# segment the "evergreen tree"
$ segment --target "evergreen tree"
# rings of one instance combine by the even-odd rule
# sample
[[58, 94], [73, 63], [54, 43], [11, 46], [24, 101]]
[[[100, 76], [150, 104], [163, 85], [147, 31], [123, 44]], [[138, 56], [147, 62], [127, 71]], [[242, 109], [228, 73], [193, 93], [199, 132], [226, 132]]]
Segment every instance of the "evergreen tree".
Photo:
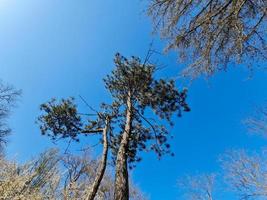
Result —
[[[40, 127], [43, 134], [48, 134], [52, 139], [65, 138], [69, 137], [77, 141], [80, 134], [96, 132], [102, 132], [108, 125], [110, 137], [108, 139], [102, 138], [112, 150], [113, 160], [116, 166], [115, 175], [115, 179], [114, 200], [129, 200], [129, 194], [128, 169], [134, 167], [136, 163], [141, 160], [138, 151], [147, 151], [152, 150], [156, 152], [159, 157], [167, 153], [171, 153], [168, 141], [168, 128], [161, 123], [164, 119], [172, 127], [172, 116], [175, 112], [180, 116], [183, 111], [189, 111], [189, 106], [185, 103], [187, 90], [178, 91], [173, 80], [155, 79], [156, 66], [146, 62], [142, 63], [140, 59], [132, 56], [129, 60], [117, 53], [114, 60], [115, 68], [104, 80], [107, 90], [111, 93], [112, 101], [111, 105], [103, 103], [101, 107], [102, 111], [98, 114], [97, 120], [88, 120], [88, 124], [83, 124], [81, 118], [78, 114], [76, 106], [72, 99], [62, 100], [59, 104], [54, 100], [42, 105], [41, 108], [45, 113], [39, 117]], [[107, 155], [107, 149], [103, 151], [103, 162], [106, 163]], [[97, 180], [101, 181], [102, 176]], [[155, 115], [155, 119], [151, 118]]]
[[72, 98], [67, 99], [63, 99], [59, 102], [56, 101], [56, 99], [53, 99], [47, 103], [41, 105], [40, 109], [44, 113], [37, 119], [40, 124], [40, 128], [43, 135], [47, 134], [49, 136], [54, 140], [62, 139], [66, 138], [70, 138], [75, 141], [79, 142], [78, 136], [81, 134], [102, 133], [103, 151], [99, 167], [96, 174], [95, 179], [91, 186], [88, 194], [86, 198], [87, 200], [91, 200], [95, 199], [98, 190], [106, 169], [108, 152], [108, 136], [110, 121], [110, 117], [102, 113], [97, 113], [96, 116], [97, 116], [95, 120], [89, 119], [85, 126], [84, 123], [83, 125], [81, 116], [77, 113], [77, 107], [74, 103]]
[[[140, 157], [138, 151], [145, 151], [152, 150], [156, 152], [159, 157], [166, 153], [170, 153], [170, 146], [167, 139], [168, 131], [166, 127], [159, 122], [164, 119], [172, 126], [171, 118], [174, 113], [181, 115], [181, 111], [189, 111], [189, 108], [185, 101], [186, 97], [186, 89], [180, 92], [175, 86], [174, 80], [155, 79], [156, 66], [146, 62], [142, 63], [140, 59], [132, 56], [129, 60], [117, 53], [115, 59], [115, 68], [110, 75], [105, 78], [106, 87], [110, 92], [113, 98], [113, 107], [116, 111], [116, 120], [117, 132], [112, 130], [111, 139], [111, 145], [115, 159], [116, 167], [114, 200], [129, 200], [128, 175], [128, 162], [133, 167], [135, 162], [140, 161]], [[153, 112], [158, 119], [152, 119]], [[151, 115], [146, 114], [152, 111]]]

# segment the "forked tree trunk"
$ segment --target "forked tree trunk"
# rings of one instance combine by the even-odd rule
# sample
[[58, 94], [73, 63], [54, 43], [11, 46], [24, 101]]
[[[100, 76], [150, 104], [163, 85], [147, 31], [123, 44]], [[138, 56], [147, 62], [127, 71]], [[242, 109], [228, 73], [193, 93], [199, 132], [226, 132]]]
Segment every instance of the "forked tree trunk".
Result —
[[103, 139], [103, 151], [100, 163], [100, 165], [97, 172], [96, 177], [93, 183], [89, 193], [86, 199], [87, 200], [94, 200], [94, 198], [95, 198], [100, 185], [101, 181], [103, 178], [105, 172], [107, 160], [108, 150], [108, 132], [110, 120], [108, 116], [105, 121], [105, 126], [102, 133]]
[[127, 106], [126, 121], [125, 128], [123, 133], [122, 138], [117, 156], [116, 163], [115, 187], [114, 196], [114, 200], [128, 200], [129, 198], [129, 188], [128, 175], [127, 156], [127, 152], [129, 140], [130, 132], [131, 132], [132, 114], [131, 96], [129, 94], [127, 101]]

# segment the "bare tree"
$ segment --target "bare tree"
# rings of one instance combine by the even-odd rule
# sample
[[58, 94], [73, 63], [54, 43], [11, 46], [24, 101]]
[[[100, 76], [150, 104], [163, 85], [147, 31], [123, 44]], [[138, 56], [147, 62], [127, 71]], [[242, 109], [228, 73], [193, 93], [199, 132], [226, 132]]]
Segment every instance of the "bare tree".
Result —
[[235, 151], [231, 151], [222, 157], [222, 165], [224, 170], [225, 178], [231, 189], [236, 192], [239, 196], [241, 200], [260, 199], [267, 199], [267, 165], [266, 155], [252, 154], [250, 155], [243, 150], [237, 150]]
[[253, 116], [249, 118], [244, 121], [245, 124], [251, 132], [262, 135], [262, 136], [267, 137], [267, 106], [263, 106], [263, 107], [258, 108], [256, 112]]
[[[89, 184], [90, 184], [92, 180], [90, 178], [93, 172], [95, 174], [96, 163], [89, 159], [89, 154], [88, 156], [86, 153], [81, 156], [74, 156], [69, 154], [62, 157], [62, 163], [64, 168], [64, 172], [62, 176], [63, 185], [62, 194], [62, 199], [66, 200], [82, 198], [82, 197], [85, 199], [86, 192]], [[90, 179], [90, 183], [89, 180], [87, 183], [87, 179]]]
[[[216, 186], [215, 183], [215, 178], [214, 174], [208, 174], [192, 176], [188, 176], [180, 179], [179, 184], [180, 187], [185, 194], [186, 199], [191, 200], [213, 200], [218, 197], [218, 193], [214, 191], [220, 191], [220, 195], [221, 197], [225, 195], [234, 193], [241, 200], [261, 200], [267, 198], [267, 165], [266, 152], [262, 150], [262, 153], [249, 153], [244, 150], [232, 150], [220, 156], [220, 160], [222, 169], [221, 173], [216, 174]], [[224, 182], [222, 178], [224, 178]]]
[[11, 107], [13, 107], [16, 100], [19, 95], [20, 95], [21, 91], [17, 90], [11, 86], [6, 84], [3, 84], [0, 79], [0, 148], [2, 149], [3, 146], [6, 142], [6, 137], [11, 131], [6, 122], [7, 117], [9, 116]]
[[55, 191], [57, 190], [59, 183], [60, 178], [58, 172], [58, 157], [56, 156], [57, 152], [56, 150], [49, 150], [42, 154], [37, 158], [26, 163], [27, 164], [20, 165], [15, 162], [10, 162], [3, 158], [0, 159], [0, 199], [13, 200], [56, 200], [57, 198]]
[[214, 200], [214, 195], [213, 193], [215, 181], [215, 175], [213, 174], [207, 174], [203, 175], [189, 176], [184, 177], [178, 181], [178, 185], [185, 193], [186, 199], [191, 200]]
[[[88, 184], [93, 185], [95, 178], [97, 175], [98, 166], [100, 161], [91, 158], [89, 152], [85, 152], [81, 155], [77, 155], [65, 154], [61, 156], [56, 149], [51, 149], [46, 151], [36, 158], [27, 162], [24, 164], [19, 164], [15, 161], [10, 161], [1, 156], [0, 161], [0, 199], [11, 200], [81, 200], [86, 200], [89, 192]], [[106, 173], [94, 199], [97, 200], [113, 200], [114, 188], [114, 180], [110, 174]], [[130, 186], [130, 196], [131, 200], [146, 200], [146, 198], [138, 188], [132, 184]]]
[[250, 67], [266, 59], [267, 52], [266, 31], [267, 2], [264, 0], [206, 0], [202, 1], [198, 0], [150, 0], [150, 5], [147, 11], [154, 21], [155, 29], [161, 31], [161, 36], [169, 42], [166, 50], [177, 49], [182, 60], [186, 60], [189, 65], [184, 71], [183, 75], [188, 75], [192, 77], [196, 77], [200, 75], [211, 75], [220, 70], [226, 70], [229, 64], [238, 63], [246, 64]]
[[[79, 156], [69, 155], [63, 156], [63, 165], [66, 170], [62, 178], [64, 185], [62, 194], [64, 200], [83, 199], [87, 199], [89, 194], [91, 193], [87, 186], [89, 185], [93, 185], [95, 181], [95, 177], [97, 176], [98, 163], [99, 161], [90, 158], [90, 154], [89, 156], [87, 151], [84, 154]], [[114, 188], [114, 180], [110, 174], [106, 173], [103, 178], [95, 196], [94, 197], [95, 200], [113, 200]], [[146, 198], [138, 188], [132, 183], [130, 185], [130, 200], [145, 200]]]

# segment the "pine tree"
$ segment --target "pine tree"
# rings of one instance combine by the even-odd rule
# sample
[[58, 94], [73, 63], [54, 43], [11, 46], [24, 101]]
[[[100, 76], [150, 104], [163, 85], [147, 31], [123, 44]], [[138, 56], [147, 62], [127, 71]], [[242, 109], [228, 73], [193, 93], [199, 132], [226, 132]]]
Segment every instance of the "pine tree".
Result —
[[[153, 150], [160, 157], [167, 153], [171, 153], [168, 141], [168, 132], [167, 127], [163, 125], [165, 120], [172, 127], [172, 116], [175, 112], [179, 117], [183, 111], [189, 111], [189, 107], [185, 101], [187, 94], [186, 89], [180, 91], [177, 89], [173, 80], [157, 79], [154, 77], [157, 70], [156, 66], [146, 61], [142, 63], [140, 58], [132, 57], [129, 60], [117, 53], [114, 60], [115, 68], [104, 80], [106, 88], [110, 93], [112, 97], [112, 104], [107, 104], [103, 103], [101, 107], [102, 111], [97, 113], [97, 119], [93, 120], [89, 119], [87, 124], [82, 123], [83, 121], [78, 113], [77, 108], [72, 99], [63, 100], [58, 103], [54, 100], [42, 105], [41, 110], [45, 112], [39, 118], [40, 126], [42, 133], [52, 137], [52, 139], [65, 138], [70, 138], [79, 142], [78, 135], [99, 132], [103, 133], [104, 148], [102, 158], [102, 167], [99, 168], [100, 172], [98, 178], [95, 179], [96, 186], [93, 194], [95, 194], [104, 173], [106, 164], [108, 145], [112, 151], [112, 157], [116, 168], [115, 173], [115, 179], [114, 200], [129, 200], [129, 192], [128, 168], [133, 168], [141, 159], [138, 151], [146, 151]], [[107, 132], [107, 126], [109, 136], [107, 140]], [[87, 199], [93, 199], [95, 195], [90, 195], [92, 198]], [[155, 119], [151, 118], [155, 115]]]
[[53, 99], [47, 103], [41, 105], [40, 109], [44, 113], [37, 119], [40, 124], [40, 128], [43, 135], [48, 135], [54, 140], [69, 138], [75, 141], [79, 142], [78, 136], [81, 134], [102, 133], [102, 137], [103, 149], [102, 155], [99, 167], [93, 183], [90, 187], [89, 193], [86, 198], [88, 200], [92, 200], [95, 198], [106, 169], [108, 152], [108, 135], [110, 123], [110, 116], [103, 113], [96, 113], [97, 118], [95, 120], [89, 119], [85, 126], [82, 122], [82, 117], [78, 114], [76, 105], [73, 98], [63, 99], [59, 102], [56, 101], [56, 99]]
[[[160, 120], [166, 120], [172, 126], [171, 118], [175, 112], [180, 116], [182, 111], [189, 111], [189, 108], [185, 101], [186, 97], [186, 90], [178, 91], [173, 80], [156, 79], [154, 76], [157, 69], [155, 65], [146, 62], [142, 63], [140, 59], [132, 56], [129, 60], [117, 53], [114, 60], [115, 64], [115, 69], [104, 79], [106, 86], [113, 98], [113, 107], [117, 112], [116, 118], [117, 134], [112, 131], [111, 138], [111, 145], [115, 159], [116, 167], [114, 200], [129, 200], [128, 175], [128, 163], [132, 167], [141, 159], [137, 151], [145, 151], [152, 150], [156, 152], [159, 157], [166, 153], [170, 153], [170, 146], [167, 139], [169, 133], [166, 127], [160, 124]], [[159, 120], [151, 118], [153, 114], [146, 116], [148, 112], [152, 112], [157, 116]]]

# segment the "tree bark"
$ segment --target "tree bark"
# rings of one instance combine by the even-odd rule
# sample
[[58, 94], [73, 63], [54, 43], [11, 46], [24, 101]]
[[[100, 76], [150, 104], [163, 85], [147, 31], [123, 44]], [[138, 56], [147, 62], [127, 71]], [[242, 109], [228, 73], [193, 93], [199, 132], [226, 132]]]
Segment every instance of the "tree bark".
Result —
[[108, 116], [105, 121], [105, 126], [102, 133], [103, 139], [103, 151], [101, 160], [100, 165], [97, 172], [95, 179], [88, 195], [86, 199], [87, 200], [94, 200], [94, 198], [95, 198], [100, 185], [100, 184], [105, 172], [107, 160], [108, 150], [108, 132], [110, 120]]
[[131, 96], [132, 95], [128, 94], [127, 105], [126, 118], [126, 122], [119, 149], [117, 156], [116, 163], [115, 185], [114, 198], [114, 200], [128, 200], [129, 198], [129, 188], [128, 175], [127, 156], [127, 152], [129, 140], [130, 132], [131, 132], [132, 118], [132, 109]]

